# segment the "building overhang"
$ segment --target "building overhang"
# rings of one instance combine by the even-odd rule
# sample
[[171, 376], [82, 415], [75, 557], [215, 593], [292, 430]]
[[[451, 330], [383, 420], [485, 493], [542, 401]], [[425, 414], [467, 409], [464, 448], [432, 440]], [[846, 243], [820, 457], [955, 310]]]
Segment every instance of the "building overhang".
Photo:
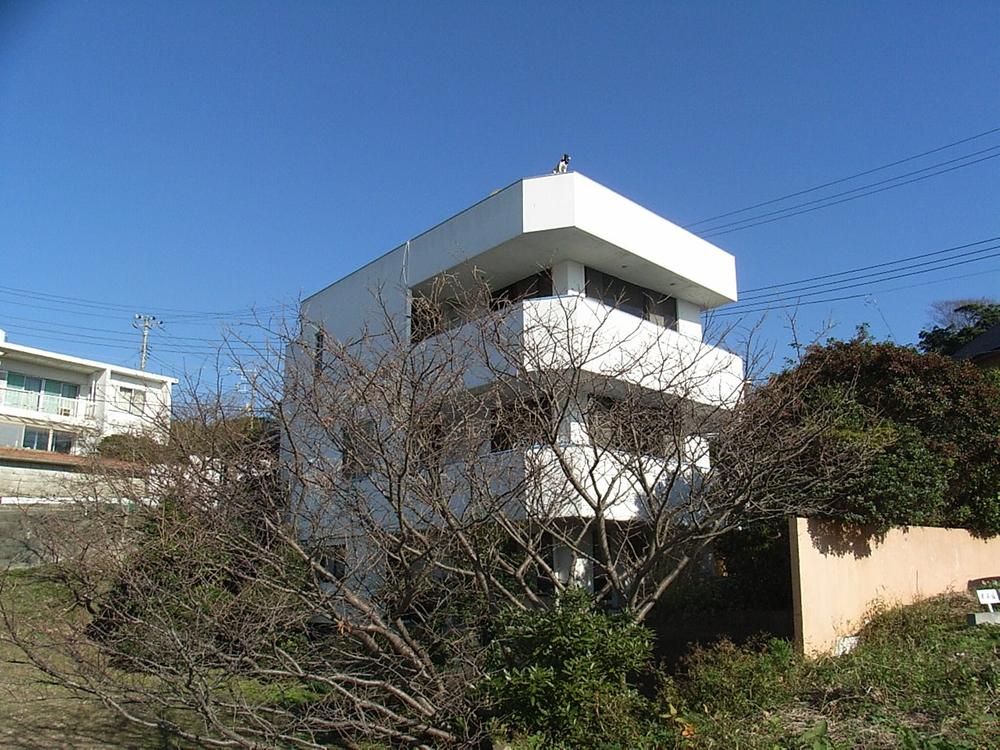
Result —
[[563, 260], [574, 260], [623, 279], [695, 303], [707, 310], [737, 300], [735, 260], [730, 254], [622, 196], [575, 172], [520, 180], [397, 248], [410, 285], [420, 290], [442, 274], [453, 275], [457, 284], [468, 284], [477, 273], [498, 288]]
[[61, 354], [4, 341], [0, 343], [0, 369], [8, 369], [7, 361], [13, 361], [34, 364], [40, 366], [55, 368], [87, 376], [91, 376], [108, 370], [117, 373], [159, 384], [175, 384], [179, 381], [175, 378], [148, 372]]

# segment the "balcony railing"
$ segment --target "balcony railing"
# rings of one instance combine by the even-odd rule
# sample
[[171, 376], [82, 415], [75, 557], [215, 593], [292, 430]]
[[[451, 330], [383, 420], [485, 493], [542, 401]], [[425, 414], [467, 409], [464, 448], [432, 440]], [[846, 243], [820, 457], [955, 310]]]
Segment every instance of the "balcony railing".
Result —
[[63, 417], [74, 418], [93, 418], [93, 404], [86, 400], [70, 398], [34, 391], [30, 391], [8, 388], [0, 388], [0, 402], [5, 406]]

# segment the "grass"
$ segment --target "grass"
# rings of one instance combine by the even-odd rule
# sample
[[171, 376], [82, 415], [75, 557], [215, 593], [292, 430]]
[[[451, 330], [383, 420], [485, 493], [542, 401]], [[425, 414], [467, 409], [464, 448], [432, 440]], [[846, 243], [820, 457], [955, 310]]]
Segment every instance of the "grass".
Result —
[[1000, 627], [967, 628], [964, 616], [978, 606], [967, 595], [955, 594], [892, 610], [874, 612], [854, 653], [808, 661], [797, 656], [786, 641], [773, 640], [739, 648], [726, 641], [691, 652], [683, 672], [667, 683], [662, 694], [668, 709], [663, 718], [676, 725], [680, 747], [744, 749], [807, 748], [811, 750], [836, 750], [842, 748], [906, 748], [914, 750], [969, 750], [996, 746], [1000, 733]]
[[[159, 735], [131, 725], [97, 700], [49, 683], [44, 674], [24, 659], [24, 654], [0, 632], [0, 748], [12, 750], [106, 750], [126, 748], [141, 750], [169, 747]], [[3, 604], [25, 626], [52, 627], [64, 618], [70, 604], [65, 588], [47, 578], [42, 569], [28, 569], [4, 573]]]
[[[967, 628], [964, 616], [977, 606], [971, 598], [957, 593], [910, 606], [874, 613], [854, 653], [810, 661], [797, 656], [786, 641], [770, 640], [739, 647], [725, 641], [691, 652], [681, 672], [665, 682], [661, 692], [660, 725], [671, 738], [662, 747], [731, 750], [902, 748], [906, 750], [967, 750], [996, 747], [1000, 731], [1000, 627]], [[0, 635], [0, 749], [23, 750], [132, 748], [142, 750], [170, 747], [159, 735], [134, 728], [96, 700], [47, 683], [43, 674], [23, 660], [23, 655]], [[50, 628], [64, 618], [70, 604], [66, 591], [38, 569], [6, 573], [1, 594], [5, 607], [27, 624]]]

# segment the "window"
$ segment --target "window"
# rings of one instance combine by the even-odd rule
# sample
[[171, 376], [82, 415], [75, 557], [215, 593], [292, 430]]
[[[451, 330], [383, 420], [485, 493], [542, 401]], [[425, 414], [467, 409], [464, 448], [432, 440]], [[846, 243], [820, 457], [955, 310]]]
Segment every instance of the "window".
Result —
[[344, 477], [350, 479], [361, 477], [368, 473], [368, 468], [371, 461], [373, 448], [377, 440], [375, 424], [371, 422], [363, 422], [342, 429], [341, 454], [341, 472]]
[[79, 395], [79, 385], [61, 381], [28, 376], [14, 372], [7, 372], [7, 387], [12, 389], [43, 393], [48, 395], [74, 399]]
[[643, 404], [634, 398], [624, 402], [606, 396], [590, 395], [588, 402], [586, 419], [588, 431], [594, 444], [600, 448], [632, 454], [655, 456], [668, 456], [676, 453], [677, 415], [657, 404]]
[[76, 438], [72, 433], [42, 428], [30, 427], [6, 423], [0, 423], [0, 447], [15, 447], [33, 450], [55, 452], [66, 454], [72, 453]]
[[500, 452], [511, 450], [519, 445], [527, 445], [543, 442], [551, 423], [552, 411], [551, 404], [544, 400], [531, 399], [513, 402], [492, 410], [491, 415], [492, 422], [491, 429], [490, 452]]
[[138, 415], [144, 412], [146, 396], [145, 391], [139, 389], [119, 386], [117, 403], [118, 408], [131, 414]]
[[411, 301], [410, 310], [410, 332], [411, 340], [415, 342], [422, 340], [443, 330], [443, 321], [439, 307], [432, 299], [421, 296], [414, 296]]
[[74, 441], [74, 436], [70, 433], [58, 431], [53, 431], [52, 436], [51, 451], [66, 454], [71, 453]]
[[320, 566], [333, 578], [339, 581], [343, 581], [347, 575], [347, 562], [346, 545], [342, 544], [332, 544], [323, 547], [319, 560]]
[[322, 372], [324, 365], [325, 337], [325, 333], [321, 330], [316, 330], [315, 335], [314, 362], [314, 374], [318, 377]]
[[[445, 300], [414, 294], [410, 306], [410, 324], [411, 340], [415, 342], [453, 328], [459, 327], [474, 317], [477, 307], [481, 303], [477, 299]], [[519, 300], [549, 296], [553, 294], [551, 270], [546, 269], [538, 273], [491, 292], [489, 304], [493, 310], [500, 310]]]
[[66, 416], [75, 416], [75, 405], [68, 403], [62, 399], [78, 399], [80, 385], [51, 379], [29, 376], [15, 372], [7, 372], [7, 390], [4, 394], [4, 403], [12, 406]]
[[25, 427], [23, 436], [22, 447], [35, 450], [48, 451], [49, 445], [50, 431], [28, 427]]
[[23, 429], [21, 425], [0, 422], [0, 447], [22, 447]]
[[491, 304], [494, 310], [499, 310], [514, 302], [525, 299], [552, 296], [553, 288], [551, 270], [546, 268], [540, 273], [527, 277], [495, 291], [491, 295]]
[[676, 328], [677, 312], [676, 298], [625, 281], [606, 273], [587, 267], [585, 271], [586, 295], [607, 305], [643, 318], [663, 327]]
[[415, 342], [453, 328], [463, 325], [469, 318], [467, 312], [457, 300], [437, 301], [428, 297], [414, 296], [411, 301], [410, 327], [411, 335], [411, 340]]

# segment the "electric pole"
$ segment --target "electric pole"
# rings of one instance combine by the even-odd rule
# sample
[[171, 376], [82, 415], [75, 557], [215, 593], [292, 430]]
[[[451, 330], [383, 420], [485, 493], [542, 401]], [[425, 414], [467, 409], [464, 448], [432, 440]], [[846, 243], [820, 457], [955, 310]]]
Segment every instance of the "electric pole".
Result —
[[154, 316], [148, 315], [135, 314], [132, 326], [142, 332], [142, 338], [140, 352], [140, 370], [145, 370], [146, 366], [148, 351], [148, 339], [150, 330], [154, 328], [162, 328], [164, 322], [158, 319]]

